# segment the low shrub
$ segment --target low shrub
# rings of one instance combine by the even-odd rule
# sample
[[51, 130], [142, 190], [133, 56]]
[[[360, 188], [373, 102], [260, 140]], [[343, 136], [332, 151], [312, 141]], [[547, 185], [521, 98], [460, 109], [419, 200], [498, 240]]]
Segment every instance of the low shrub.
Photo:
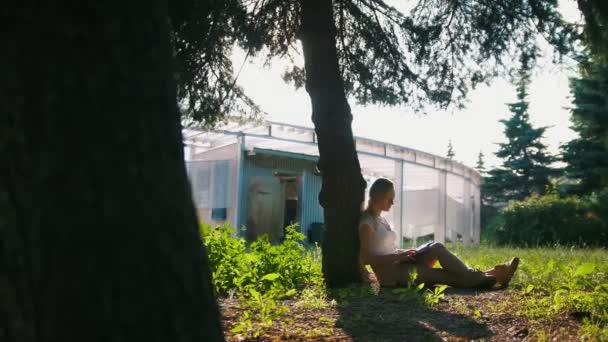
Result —
[[574, 196], [562, 197], [555, 191], [543, 196], [534, 195], [523, 201], [513, 201], [497, 215], [489, 225], [484, 235], [490, 237], [496, 244], [507, 244], [532, 246], [561, 244], [566, 245], [577, 245], [608, 246], [608, 189], [585, 197]]

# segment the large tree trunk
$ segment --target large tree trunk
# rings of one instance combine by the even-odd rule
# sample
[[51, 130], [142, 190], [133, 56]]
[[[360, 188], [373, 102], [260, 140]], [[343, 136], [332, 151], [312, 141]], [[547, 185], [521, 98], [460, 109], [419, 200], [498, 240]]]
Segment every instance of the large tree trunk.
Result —
[[37, 1], [5, 3], [12, 20], [2, 22], [0, 65], [0, 311], [0, 341], [210, 341], [223, 339], [217, 308], [212, 290], [205, 251], [201, 243], [185, 170], [174, 83], [172, 79], [166, 3], [162, 1]]
[[310, 96], [312, 104], [312, 118], [317, 136], [320, 156], [319, 167], [322, 177], [322, 188], [319, 199], [321, 205], [324, 209], [326, 230], [322, 245], [323, 253], [323, 272], [328, 286], [339, 286], [359, 281], [358, 262], [358, 233], [357, 229], [361, 205], [364, 199], [365, 182], [362, 176], [351, 129], [352, 115], [346, 98], [341, 74], [339, 70], [335, 37], [336, 31], [331, 0], [307, 0], [302, 2], [302, 31], [301, 36], [305, 61], [306, 89]]

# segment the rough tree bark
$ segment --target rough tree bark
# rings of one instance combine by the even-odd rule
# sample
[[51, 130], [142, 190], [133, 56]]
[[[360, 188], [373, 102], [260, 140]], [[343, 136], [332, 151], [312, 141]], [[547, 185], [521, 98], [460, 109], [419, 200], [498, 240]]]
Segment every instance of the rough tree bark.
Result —
[[175, 88], [171, 70], [166, 1], [113, 1], [10, 2], [3, 10], [10, 15], [1, 25], [0, 82], [0, 341], [208, 341], [223, 340], [217, 307], [212, 290], [205, 251], [201, 243], [185, 170]]
[[358, 262], [358, 234], [357, 229], [361, 205], [364, 199], [365, 182], [363, 178], [355, 148], [351, 126], [352, 116], [345, 93], [342, 78], [338, 64], [336, 41], [336, 31], [331, 0], [308, 0], [302, 2], [301, 37], [305, 61], [306, 89], [310, 96], [312, 105], [312, 118], [317, 136], [320, 156], [318, 166], [322, 176], [322, 188], [319, 198], [320, 203], [324, 210], [326, 229], [322, 245], [323, 253], [323, 273], [328, 286], [339, 286], [359, 281]]

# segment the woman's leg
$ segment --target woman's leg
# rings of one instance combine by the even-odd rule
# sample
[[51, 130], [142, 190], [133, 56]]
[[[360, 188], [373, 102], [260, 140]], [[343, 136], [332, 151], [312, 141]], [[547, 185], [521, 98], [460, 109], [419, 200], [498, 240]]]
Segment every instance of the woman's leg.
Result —
[[457, 256], [453, 254], [441, 243], [435, 243], [430, 246], [428, 250], [420, 255], [415, 255], [416, 264], [421, 265], [425, 265], [431, 268], [435, 262], [438, 261], [443, 269], [456, 274], [463, 274], [472, 270], [461, 260]]
[[414, 284], [419, 284], [423, 283], [428, 286], [439, 284], [443, 284], [460, 288], [474, 288], [472, 287], [488, 288], [492, 287], [496, 282], [496, 278], [480, 271], [476, 271], [468, 269], [464, 272], [458, 273], [452, 272], [443, 268], [434, 268], [418, 263], [407, 263], [398, 265], [396, 284], [407, 285], [412, 283], [411, 274], [414, 270], [417, 275]]
[[493, 269], [486, 272], [488, 275], [493, 276], [497, 279], [497, 282], [504, 286], [508, 285], [518, 267], [520, 261], [518, 257], [513, 257], [510, 262], [503, 264], [496, 265]]
[[[462, 288], [493, 285], [496, 281], [495, 277], [484, 272], [474, 270], [469, 267], [461, 260], [447, 249], [442, 243], [435, 243], [424, 253], [415, 257], [418, 274], [417, 282], [427, 284], [425, 285], [444, 284], [451, 286]], [[442, 269], [432, 267], [436, 261], [440, 262]]]
[[471, 270], [460, 274], [451, 272], [445, 269], [439, 268], [432, 268], [424, 266], [419, 266], [417, 269], [418, 275], [416, 279], [417, 284], [423, 283], [428, 286], [438, 284], [443, 284], [458, 288], [466, 288], [483, 287], [488, 288], [492, 286], [496, 283], [496, 278], [489, 276], [483, 272]]

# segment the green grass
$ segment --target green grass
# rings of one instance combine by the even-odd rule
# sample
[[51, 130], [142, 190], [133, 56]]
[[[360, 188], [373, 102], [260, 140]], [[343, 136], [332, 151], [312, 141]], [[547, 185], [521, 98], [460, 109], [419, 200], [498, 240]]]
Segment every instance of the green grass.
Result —
[[[328, 292], [324, 285], [321, 272], [321, 256], [319, 248], [306, 248], [300, 243], [305, 237], [290, 226], [287, 240], [282, 245], [273, 245], [266, 238], [250, 244], [233, 235], [234, 229], [228, 226], [212, 228], [203, 224], [200, 230], [208, 249], [215, 290], [220, 297], [237, 297], [244, 312], [241, 318], [232, 328], [232, 333], [245, 337], [258, 337], [275, 324], [287, 323], [290, 308], [284, 304], [284, 299], [291, 299], [294, 307], [306, 310], [326, 309], [347, 305], [352, 299], [372, 297], [377, 294], [368, 287], [354, 287]], [[470, 266], [484, 270], [508, 261], [514, 256], [520, 257], [521, 263], [509, 288], [518, 303], [497, 303], [490, 310], [498, 312], [517, 307], [517, 314], [531, 321], [549, 320], [556, 315], [571, 314], [582, 321], [579, 338], [592, 341], [608, 341], [608, 251], [604, 249], [583, 249], [558, 246], [551, 248], [514, 248], [485, 245], [466, 247], [456, 244], [447, 244], [449, 249], [464, 260]], [[419, 288], [400, 288], [384, 292], [407, 302], [415, 302], [431, 306], [436, 304], [444, 297], [443, 288], [438, 288], [433, 292]], [[306, 333], [327, 335], [327, 322], [320, 322], [318, 327]], [[482, 314], [463, 306], [461, 312], [479, 319]], [[543, 340], [545, 331], [532, 331], [538, 340]]]
[[510, 286], [511, 290], [521, 292], [519, 314], [530, 319], [545, 319], [558, 314], [571, 314], [584, 319], [579, 334], [582, 338], [601, 341], [608, 340], [608, 251], [604, 249], [586, 249], [562, 247], [545, 248], [514, 248], [483, 245], [471, 247], [464, 247], [454, 244], [447, 247], [471, 266], [482, 269], [488, 269], [499, 263], [506, 262], [514, 256], [520, 257], [521, 261], [519, 268]]

